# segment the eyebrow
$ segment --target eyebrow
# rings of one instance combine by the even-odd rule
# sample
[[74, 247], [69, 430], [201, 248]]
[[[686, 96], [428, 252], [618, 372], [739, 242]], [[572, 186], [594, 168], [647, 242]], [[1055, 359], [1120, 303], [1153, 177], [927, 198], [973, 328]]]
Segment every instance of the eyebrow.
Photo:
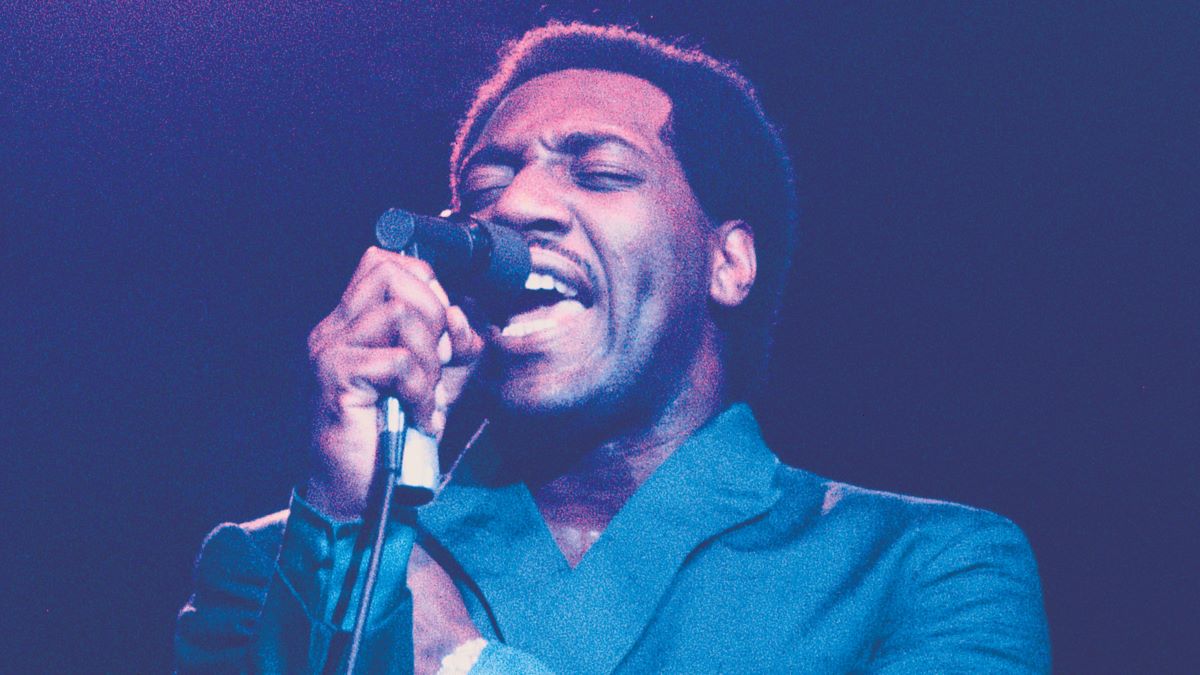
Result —
[[620, 145], [643, 157], [647, 154], [642, 148], [629, 140], [616, 134], [603, 132], [585, 132], [580, 131], [569, 133], [551, 144], [551, 149], [568, 154], [579, 156], [599, 146], [610, 144]]
[[[560, 137], [551, 137], [546, 145], [552, 151], [579, 157], [598, 147], [609, 144], [615, 144], [632, 151], [640, 157], [645, 157], [648, 153], [638, 145], [619, 135], [606, 132], [595, 132], [575, 131]], [[473, 153], [463, 162], [460, 174], [464, 176], [478, 165], [516, 165], [521, 159], [521, 153], [513, 150], [490, 144]]]

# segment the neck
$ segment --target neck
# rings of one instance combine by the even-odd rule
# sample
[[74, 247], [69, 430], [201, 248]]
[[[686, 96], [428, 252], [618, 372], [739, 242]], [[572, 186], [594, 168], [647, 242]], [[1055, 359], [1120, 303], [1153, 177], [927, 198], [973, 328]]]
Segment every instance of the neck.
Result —
[[720, 361], [700, 365], [666, 404], [643, 416], [647, 422], [625, 427], [618, 433], [610, 433], [615, 425], [608, 425], [609, 434], [579, 434], [580, 425], [557, 423], [534, 429], [526, 423], [496, 424], [492, 429], [499, 444], [509, 447], [529, 447], [531, 438], [540, 439], [536, 453], [537, 461], [520, 462], [530, 469], [523, 476], [541, 513], [569, 563], [574, 567], [632, 495], [684, 441], [719, 412], [726, 403]]

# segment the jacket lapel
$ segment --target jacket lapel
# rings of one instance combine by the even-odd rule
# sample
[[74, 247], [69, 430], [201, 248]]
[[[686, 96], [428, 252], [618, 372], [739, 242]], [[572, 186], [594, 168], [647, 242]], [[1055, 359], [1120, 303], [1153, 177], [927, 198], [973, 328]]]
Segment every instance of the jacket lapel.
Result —
[[637, 641], [686, 558], [715, 537], [763, 514], [779, 496], [772, 481], [779, 462], [764, 444], [750, 408], [739, 403], [717, 417], [677, 449], [624, 506], [574, 570], [569, 569], [524, 484], [483, 488], [466, 475], [462, 481], [456, 476], [436, 502], [422, 510], [422, 523], [456, 560], [482, 593], [482, 603], [499, 626], [499, 637], [512, 646], [530, 651], [558, 672], [612, 672]]

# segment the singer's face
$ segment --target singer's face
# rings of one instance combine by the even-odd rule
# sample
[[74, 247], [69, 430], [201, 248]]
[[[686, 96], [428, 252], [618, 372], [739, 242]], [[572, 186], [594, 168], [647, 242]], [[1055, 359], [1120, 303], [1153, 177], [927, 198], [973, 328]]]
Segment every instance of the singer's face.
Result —
[[698, 359], [709, 365], [716, 360], [708, 293], [710, 227], [672, 149], [664, 139], [671, 112], [671, 99], [653, 84], [629, 75], [597, 70], [567, 70], [540, 76], [514, 90], [503, 100], [466, 156], [460, 184], [464, 211], [523, 231], [530, 242], [535, 273], [529, 284], [546, 290], [530, 293], [528, 306], [492, 332], [488, 371], [495, 380], [500, 400], [510, 411], [530, 413], [594, 412], [602, 417], [667, 403], [699, 373]]

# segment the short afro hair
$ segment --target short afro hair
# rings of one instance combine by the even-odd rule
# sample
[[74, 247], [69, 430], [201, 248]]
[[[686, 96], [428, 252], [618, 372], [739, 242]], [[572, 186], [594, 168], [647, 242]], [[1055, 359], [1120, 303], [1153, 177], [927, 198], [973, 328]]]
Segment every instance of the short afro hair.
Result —
[[796, 238], [797, 202], [792, 165], [777, 130], [768, 119], [751, 84], [734, 67], [696, 49], [671, 45], [651, 36], [624, 27], [553, 23], [532, 30], [502, 48], [496, 70], [478, 89], [469, 110], [459, 125], [451, 155], [451, 190], [456, 210], [461, 206], [458, 190], [462, 162], [497, 106], [512, 90], [541, 75], [569, 69], [591, 69], [625, 73], [644, 79], [665, 92], [673, 103], [666, 134], [701, 208], [714, 223], [743, 219], [754, 231], [759, 270], [753, 289], [741, 306], [721, 310], [716, 318], [726, 340], [725, 357], [730, 396], [736, 399], [748, 399], [763, 382], [775, 324]]

